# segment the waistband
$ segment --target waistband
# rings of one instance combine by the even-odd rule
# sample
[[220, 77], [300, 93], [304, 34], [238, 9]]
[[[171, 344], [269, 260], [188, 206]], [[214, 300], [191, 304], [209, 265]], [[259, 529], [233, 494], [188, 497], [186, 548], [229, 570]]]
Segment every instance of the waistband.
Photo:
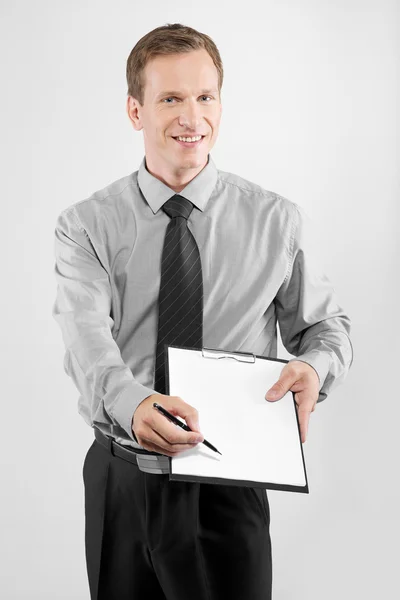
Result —
[[111, 437], [104, 434], [96, 427], [94, 427], [96, 441], [109, 451], [112, 455], [132, 463], [136, 465], [141, 471], [154, 474], [165, 474], [170, 472], [170, 463], [169, 456], [156, 453], [152, 453], [145, 450], [137, 449], [129, 449], [118, 443]]

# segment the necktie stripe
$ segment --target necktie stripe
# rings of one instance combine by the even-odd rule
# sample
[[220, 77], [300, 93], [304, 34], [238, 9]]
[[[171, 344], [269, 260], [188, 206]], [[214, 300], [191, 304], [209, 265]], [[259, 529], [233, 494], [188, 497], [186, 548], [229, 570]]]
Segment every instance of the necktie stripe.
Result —
[[163, 205], [162, 209], [171, 219], [167, 227], [163, 248], [161, 263], [161, 274], [159, 298], [158, 329], [155, 366], [155, 382], [153, 387], [160, 393], [166, 394], [165, 379], [165, 367], [164, 344], [202, 348], [203, 318], [203, 284], [200, 253], [195, 239], [188, 226], [187, 221], [193, 209], [193, 205], [190, 201], [176, 193]]
[[[174, 273], [178, 273], [181, 271], [185, 272], [184, 271], [184, 267], [186, 263], [190, 258], [190, 257], [194, 251], [194, 250], [193, 246], [188, 257], [187, 256], [183, 262], [177, 263], [179, 271], [174, 271], [173, 267], [174, 267], [175, 262], [179, 261], [178, 260], [182, 261], [182, 257], [178, 256], [175, 256], [171, 263], [167, 263], [166, 269], [165, 270], [165, 274], [163, 273], [165, 279], [165, 275], [166, 274], [168, 274], [170, 270]], [[190, 245], [190, 240], [188, 240], [188, 244], [186, 245], [184, 249], [186, 248], [189, 243]], [[163, 281], [163, 286], [166, 285]], [[169, 283], [169, 279], [168, 282], [166, 283]]]
[[[179, 259], [179, 254], [177, 253], [177, 249], [178, 249], [180, 244], [182, 243], [183, 239], [182, 237], [178, 237], [179, 235], [179, 231], [177, 231], [175, 244], [171, 247], [164, 257], [164, 254], [162, 261], [167, 263], [168, 264], [169, 264], [170, 258], [171, 256], [176, 254], [176, 259]], [[181, 252], [183, 252], [190, 243], [190, 236], [187, 240], [185, 245]], [[171, 237], [171, 242], [174, 241], [174, 237], [175, 233], [174, 231]]]
[[180, 344], [181, 346], [185, 346], [189, 345], [188, 343], [193, 336], [198, 334], [199, 330], [203, 331], [202, 330], [202, 324], [199, 324], [195, 330], [191, 331], [187, 337], [183, 340], [184, 339], [180, 338]]
[[[200, 297], [196, 293], [202, 285], [202, 281], [198, 285], [183, 302], [179, 304], [179, 309], [185, 308], [184, 314], [189, 314], [191, 307], [196, 306], [200, 301]], [[161, 316], [161, 321], [159, 331], [162, 331], [163, 327], [168, 324], [170, 320], [177, 317], [179, 313], [182, 313], [182, 310], [169, 310], [176, 301], [175, 298], [172, 303], [168, 305], [167, 309], [159, 312], [159, 321]], [[193, 299], [196, 301], [189, 304], [187, 303], [192, 300], [193, 296], [197, 296]], [[161, 302], [160, 307], [164, 304]], [[169, 318], [167, 313], [171, 313], [170, 314]], [[179, 325], [179, 323], [176, 324]]]
[[[197, 323], [196, 328], [197, 329], [193, 329], [193, 324], [195, 324], [195, 320], [194, 318], [191, 322], [187, 323], [187, 324], [180, 332], [179, 341], [180, 339], [180, 345], [185, 345], [186, 340], [190, 338], [195, 333], [196, 333], [199, 328], [202, 327], [202, 323], [200, 324]], [[190, 328], [189, 334], [184, 338], [182, 338], [183, 333]]]
[[[187, 317], [187, 313], [178, 321], [174, 322], [174, 323], [173, 327], [171, 327], [167, 334], [163, 334], [162, 337], [163, 338], [162, 342], [164, 343], [164, 339], [168, 338], [174, 327], [180, 325], [183, 319]], [[175, 318], [176, 320], [176, 312], [173, 312], [167, 321], [163, 322], [159, 329], [160, 333], [162, 332], [164, 327], [173, 319]], [[189, 302], [194, 294], [195, 293], [192, 293], [190, 298], [189, 298], [180, 306], [182, 307]], [[196, 292], [198, 288], [202, 285], [202, 281], [197, 287], [195, 291]], [[165, 315], [163, 314], [168, 311], [165, 311], [161, 314]], [[161, 339], [161, 335], [160, 334], [160, 339]], [[196, 307], [197, 309], [197, 305], [196, 303]]]
[[[166, 287], [170, 286], [170, 290], [163, 299], [164, 302], [170, 293], [171, 294], [180, 283], [182, 277], [178, 276], [181, 271], [188, 276], [190, 271], [197, 265], [199, 258], [196, 258], [195, 262], [191, 264], [190, 268], [185, 272], [180, 268], [179, 272], [172, 272], [171, 277], [167, 281], [162, 283], [161, 286], [160, 291], [163, 291]], [[172, 281], [173, 277], [178, 281], [177, 285], [171, 289]], [[193, 279], [198, 276], [198, 272], [194, 271]], [[189, 284], [190, 286], [192, 282], [190, 280]], [[170, 270], [168, 266], [168, 271]]]

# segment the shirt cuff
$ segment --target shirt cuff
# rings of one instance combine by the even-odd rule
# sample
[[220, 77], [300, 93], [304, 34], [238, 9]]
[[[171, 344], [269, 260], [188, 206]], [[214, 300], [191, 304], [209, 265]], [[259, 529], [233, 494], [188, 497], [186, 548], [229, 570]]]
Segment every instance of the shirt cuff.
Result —
[[317, 374], [319, 378], [320, 385], [319, 386], [319, 396], [317, 400], [317, 403], [327, 398], [327, 393], [320, 391], [330, 370], [331, 364], [331, 359], [328, 353], [317, 350], [311, 350], [294, 358], [289, 360], [289, 362], [298, 361], [304, 362], [308, 364], [313, 367]]
[[112, 418], [124, 429], [132, 440], [138, 443], [136, 438], [132, 430], [132, 421], [134, 413], [139, 404], [148, 397], [153, 394], [158, 394], [160, 393], [151, 388], [134, 381], [123, 389], [117, 397], [112, 409], [110, 410]]

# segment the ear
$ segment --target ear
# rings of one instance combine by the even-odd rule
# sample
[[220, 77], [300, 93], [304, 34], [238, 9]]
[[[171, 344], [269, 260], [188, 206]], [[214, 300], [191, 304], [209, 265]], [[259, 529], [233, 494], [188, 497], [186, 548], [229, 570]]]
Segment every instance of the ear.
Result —
[[126, 105], [126, 110], [129, 118], [135, 130], [139, 131], [144, 128], [141, 123], [140, 114], [140, 105], [136, 98], [128, 95]]

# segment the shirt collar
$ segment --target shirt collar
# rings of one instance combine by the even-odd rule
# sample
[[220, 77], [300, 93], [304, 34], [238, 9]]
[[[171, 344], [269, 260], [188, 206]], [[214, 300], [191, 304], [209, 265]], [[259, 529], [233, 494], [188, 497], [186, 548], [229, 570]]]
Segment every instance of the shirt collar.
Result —
[[[218, 178], [218, 171], [209, 153], [207, 165], [181, 190], [180, 194], [189, 200], [200, 210], [204, 211]], [[146, 157], [144, 156], [138, 171], [138, 184], [145, 199], [155, 214], [170, 197], [177, 193], [150, 173], [147, 169], [146, 162]]]

